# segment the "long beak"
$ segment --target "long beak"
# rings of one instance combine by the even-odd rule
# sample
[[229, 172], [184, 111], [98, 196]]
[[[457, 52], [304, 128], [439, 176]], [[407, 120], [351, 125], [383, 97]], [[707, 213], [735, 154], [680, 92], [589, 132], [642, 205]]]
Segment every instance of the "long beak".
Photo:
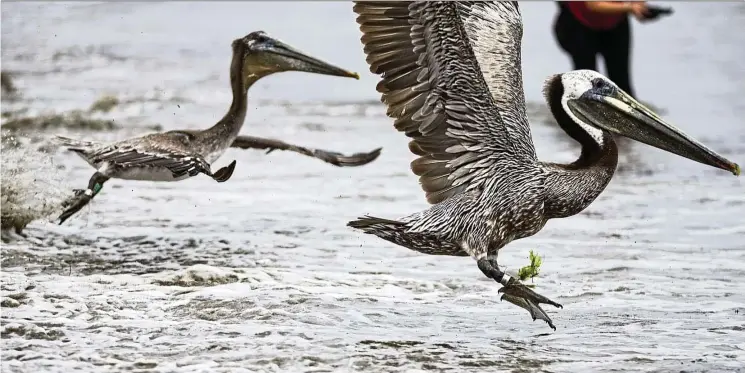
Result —
[[579, 99], [571, 100], [567, 103], [570, 109], [582, 119], [597, 127], [641, 142], [695, 161], [731, 172], [737, 177], [740, 173], [739, 166], [708, 148], [671, 124], [666, 122], [651, 110], [620, 89], [616, 89], [612, 94], [606, 95], [588, 92]]
[[267, 52], [274, 53], [282, 58], [282, 62], [288, 70], [300, 71], [328, 75], [354, 78], [359, 80], [359, 74], [352, 72], [346, 70], [310, 56], [276, 39], [273, 39], [271, 45], [265, 49]]

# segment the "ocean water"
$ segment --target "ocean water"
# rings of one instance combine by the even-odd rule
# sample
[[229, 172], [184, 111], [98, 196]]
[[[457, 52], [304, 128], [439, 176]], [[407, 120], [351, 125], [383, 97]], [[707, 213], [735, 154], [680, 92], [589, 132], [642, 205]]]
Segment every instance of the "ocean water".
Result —
[[[500, 252], [500, 263], [514, 274], [533, 249], [545, 259], [536, 283], [538, 291], [564, 305], [563, 310], [547, 309], [558, 329], [553, 331], [540, 321], [533, 322], [525, 311], [499, 299], [498, 285], [483, 276], [472, 259], [424, 256], [345, 227], [346, 222], [363, 214], [394, 218], [427, 208], [416, 177], [410, 173], [406, 138], [394, 130], [374, 88], [378, 78], [368, 72], [350, 2], [245, 2], [81, 3], [2, 2], [2, 69], [12, 72], [23, 98], [2, 106], [35, 114], [86, 109], [101, 95], [116, 95], [122, 103], [100, 117], [113, 120], [124, 128], [112, 131], [59, 130], [26, 132], [39, 145], [55, 133], [77, 138], [109, 141], [142, 134], [144, 125], [157, 124], [166, 129], [205, 128], [220, 118], [231, 102], [228, 78], [231, 40], [260, 29], [310, 54], [362, 74], [359, 80], [289, 73], [263, 79], [249, 92], [250, 110], [242, 133], [277, 138], [308, 146], [350, 153], [384, 147], [379, 159], [365, 167], [340, 169], [294, 153], [229, 150], [215, 165], [221, 167], [237, 159], [234, 177], [222, 185], [202, 176], [174, 184], [111, 180], [91, 205], [60, 227], [42, 218], [24, 230], [29, 238], [7, 237], [2, 244], [2, 372], [349, 372], [486, 371], [523, 372], [745, 372], [745, 182], [740, 178], [640, 144], [623, 142], [619, 172], [604, 193], [581, 215], [552, 221], [537, 235], [511, 243]], [[665, 110], [665, 118], [734, 161], [745, 164], [745, 5], [741, 3], [670, 3], [676, 14], [651, 24], [634, 24], [633, 76], [639, 98]], [[540, 94], [545, 77], [571, 68], [550, 35], [555, 3], [521, 3], [525, 26], [522, 57], [525, 89], [537, 152], [542, 159], [572, 162], [579, 150], [552, 121]], [[84, 187], [93, 170], [78, 157], [57, 149], [52, 159], [65, 178], [48, 189]], [[3, 178], [2, 183], [24, 183], [26, 179]]]

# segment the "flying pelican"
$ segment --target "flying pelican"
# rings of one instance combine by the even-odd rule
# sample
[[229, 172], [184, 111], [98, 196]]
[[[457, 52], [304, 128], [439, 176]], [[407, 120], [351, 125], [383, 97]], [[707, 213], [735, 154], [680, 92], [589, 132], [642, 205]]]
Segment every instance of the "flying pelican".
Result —
[[246, 149], [266, 149], [268, 153], [274, 150], [288, 150], [316, 158], [336, 166], [345, 167], [361, 166], [375, 160], [380, 154], [380, 147], [368, 153], [357, 153], [350, 156], [319, 149], [310, 149], [276, 140], [249, 136], [237, 136], [245, 120], [247, 108], [247, 90], [260, 79], [276, 72], [297, 71], [359, 79], [358, 75], [309, 56], [261, 31], [256, 31], [232, 42], [233, 55], [230, 70], [230, 76], [233, 98], [230, 108], [223, 118], [208, 130], [177, 130], [152, 134], [108, 144], [76, 140], [57, 136], [57, 140], [70, 150], [76, 153], [97, 170], [90, 179], [86, 190], [74, 189], [75, 195], [62, 204], [66, 209], [59, 217], [61, 224], [87, 204], [98, 194], [105, 182], [111, 178], [130, 180], [178, 181], [204, 173], [218, 182], [228, 181], [235, 169], [235, 161], [213, 173], [210, 166], [230, 147]]
[[618, 152], [612, 134], [618, 134], [702, 163], [740, 175], [739, 166], [713, 152], [655, 114], [599, 73], [586, 70], [573, 71], [548, 77], [544, 86], [545, 99], [560, 127], [583, 147], [579, 158], [571, 164], [543, 162], [537, 160], [526, 113], [521, 71], [522, 20], [517, 2], [437, 2], [433, 1], [355, 2], [354, 8], [371, 72], [383, 76], [377, 87], [397, 130], [410, 137], [409, 148], [418, 158], [411, 163], [431, 206], [426, 210], [395, 220], [365, 216], [349, 222], [349, 226], [396, 244], [425, 254], [473, 257], [482, 273], [501, 284], [502, 298], [529, 311], [533, 319], [542, 319], [555, 331], [555, 326], [540, 304], [561, 305], [535, 292], [498, 268], [498, 251], [511, 241], [534, 235], [544, 227], [548, 219], [572, 216], [584, 210], [607, 186], [617, 166]]

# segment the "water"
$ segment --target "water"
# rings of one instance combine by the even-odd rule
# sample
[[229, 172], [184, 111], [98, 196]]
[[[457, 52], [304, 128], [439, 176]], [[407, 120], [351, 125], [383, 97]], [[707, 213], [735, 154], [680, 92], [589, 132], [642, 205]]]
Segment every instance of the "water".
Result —
[[2, 170], [2, 230], [9, 230], [13, 228], [14, 233], [22, 229], [31, 222], [60, 214], [63, 210], [61, 204], [68, 195], [70, 187], [66, 184], [65, 173], [56, 166], [54, 158], [49, 153], [38, 151], [34, 145], [25, 143], [10, 133], [3, 135]]
[[[129, 127], [113, 132], [58, 131], [76, 137], [113, 141], [143, 132], [135, 123], [158, 123], [166, 129], [207, 127], [221, 117], [229, 102], [228, 71], [232, 39], [260, 29], [322, 59], [361, 73], [362, 81], [289, 73], [264, 79], [250, 91], [251, 109], [243, 132], [351, 153], [384, 146], [379, 160], [362, 168], [340, 169], [294, 154], [230, 150], [216, 163], [220, 168], [235, 158], [239, 164], [231, 180], [219, 186], [204, 176], [175, 184], [111, 181], [92, 205], [61, 227], [42, 221], [30, 224], [27, 239], [3, 244], [2, 368], [4, 372], [96, 372], [129, 370], [161, 372], [350, 371], [497, 371], [538, 372], [745, 371], [745, 254], [744, 185], [742, 179], [639, 144], [624, 144], [620, 170], [605, 192], [589, 209], [574, 217], [552, 221], [536, 236], [511, 243], [499, 259], [514, 274], [533, 248], [545, 258], [537, 289], [565, 306], [563, 310], [547, 309], [559, 329], [555, 332], [517, 307], [499, 301], [498, 286], [482, 276], [472, 259], [424, 256], [348, 229], [344, 223], [364, 213], [395, 218], [427, 207], [409, 164], [412, 159], [403, 136], [394, 131], [374, 90], [377, 79], [368, 72], [350, 4], [343, 2], [251, 3], [2, 3], [2, 68], [15, 72], [24, 101], [2, 105], [27, 107], [32, 113], [86, 108], [99, 96], [112, 93], [127, 102], [106, 115]], [[734, 161], [745, 164], [743, 88], [745, 84], [745, 7], [740, 3], [671, 3], [677, 13], [656, 23], [634, 26], [634, 79], [640, 98], [668, 111], [665, 117]], [[578, 155], [576, 146], [550, 122], [540, 93], [544, 77], [570, 68], [549, 33], [555, 4], [527, 3], [522, 6], [525, 23], [523, 58], [525, 88], [539, 157], [568, 162]], [[59, 151], [54, 160], [65, 167], [66, 183], [83, 188], [93, 171], [75, 156]]]

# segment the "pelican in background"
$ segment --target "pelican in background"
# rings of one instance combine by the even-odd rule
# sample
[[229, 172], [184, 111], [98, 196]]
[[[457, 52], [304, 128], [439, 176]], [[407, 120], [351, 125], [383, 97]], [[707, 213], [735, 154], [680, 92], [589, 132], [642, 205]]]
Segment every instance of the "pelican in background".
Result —
[[232, 42], [233, 55], [230, 70], [230, 77], [233, 99], [229, 110], [218, 123], [206, 130], [176, 130], [142, 136], [108, 144], [76, 140], [58, 136], [57, 140], [81, 157], [97, 170], [90, 179], [86, 190], [74, 189], [75, 195], [62, 204], [66, 209], [59, 217], [61, 224], [87, 204], [98, 194], [105, 182], [111, 178], [128, 180], [179, 181], [204, 173], [218, 182], [225, 182], [231, 177], [235, 167], [235, 161], [213, 173], [210, 166], [215, 161], [230, 147], [247, 149], [288, 150], [316, 158], [336, 166], [345, 167], [361, 166], [375, 160], [380, 154], [380, 147], [368, 153], [359, 153], [348, 156], [335, 152], [318, 149], [311, 149], [272, 139], [238, 135], [246, 117], [248, 89], [261, 78], [278, 72], [297, 71], [359, 79], [358, 75], [307, 55], [261, 31], [256, 31]]
[[542, 319], [555, 330], [555, 325], [539, 304], [561, 305], [535, 292], [498, 268], [498, 251], [511, 241], [534, 235], [544, 227], [548, 219], [572, 216], [584, 210], [607, 186], [617, 166], [618, 152], [612, 134], [618, 134], [702, 163], [740, 175], [739, 166], [717, 154], [659, 117], [599, 73], [586, 70], [573, 71], [548, 77], [544, 87], [545, 99], [559, 126], [583, 147], [579, 158], [571, 164], [543, 162], [537, 159], [526, 114], [521, 69], [522, 20], [517, 2], [437, 2], [433, 1], [355, 2], [354, 8], [371, 72], [382, 77], [377, 87], [397, 130], [410, 137], [409, 150], [419, 157], [410, 164], [432, 206], [426, 210], [395, 220], [366, 216], [350, 222], [348, 226], [427, 255], [472, 256], [483, 274], [501, 284], [502, 298], [529, 311], [533, 319]]

